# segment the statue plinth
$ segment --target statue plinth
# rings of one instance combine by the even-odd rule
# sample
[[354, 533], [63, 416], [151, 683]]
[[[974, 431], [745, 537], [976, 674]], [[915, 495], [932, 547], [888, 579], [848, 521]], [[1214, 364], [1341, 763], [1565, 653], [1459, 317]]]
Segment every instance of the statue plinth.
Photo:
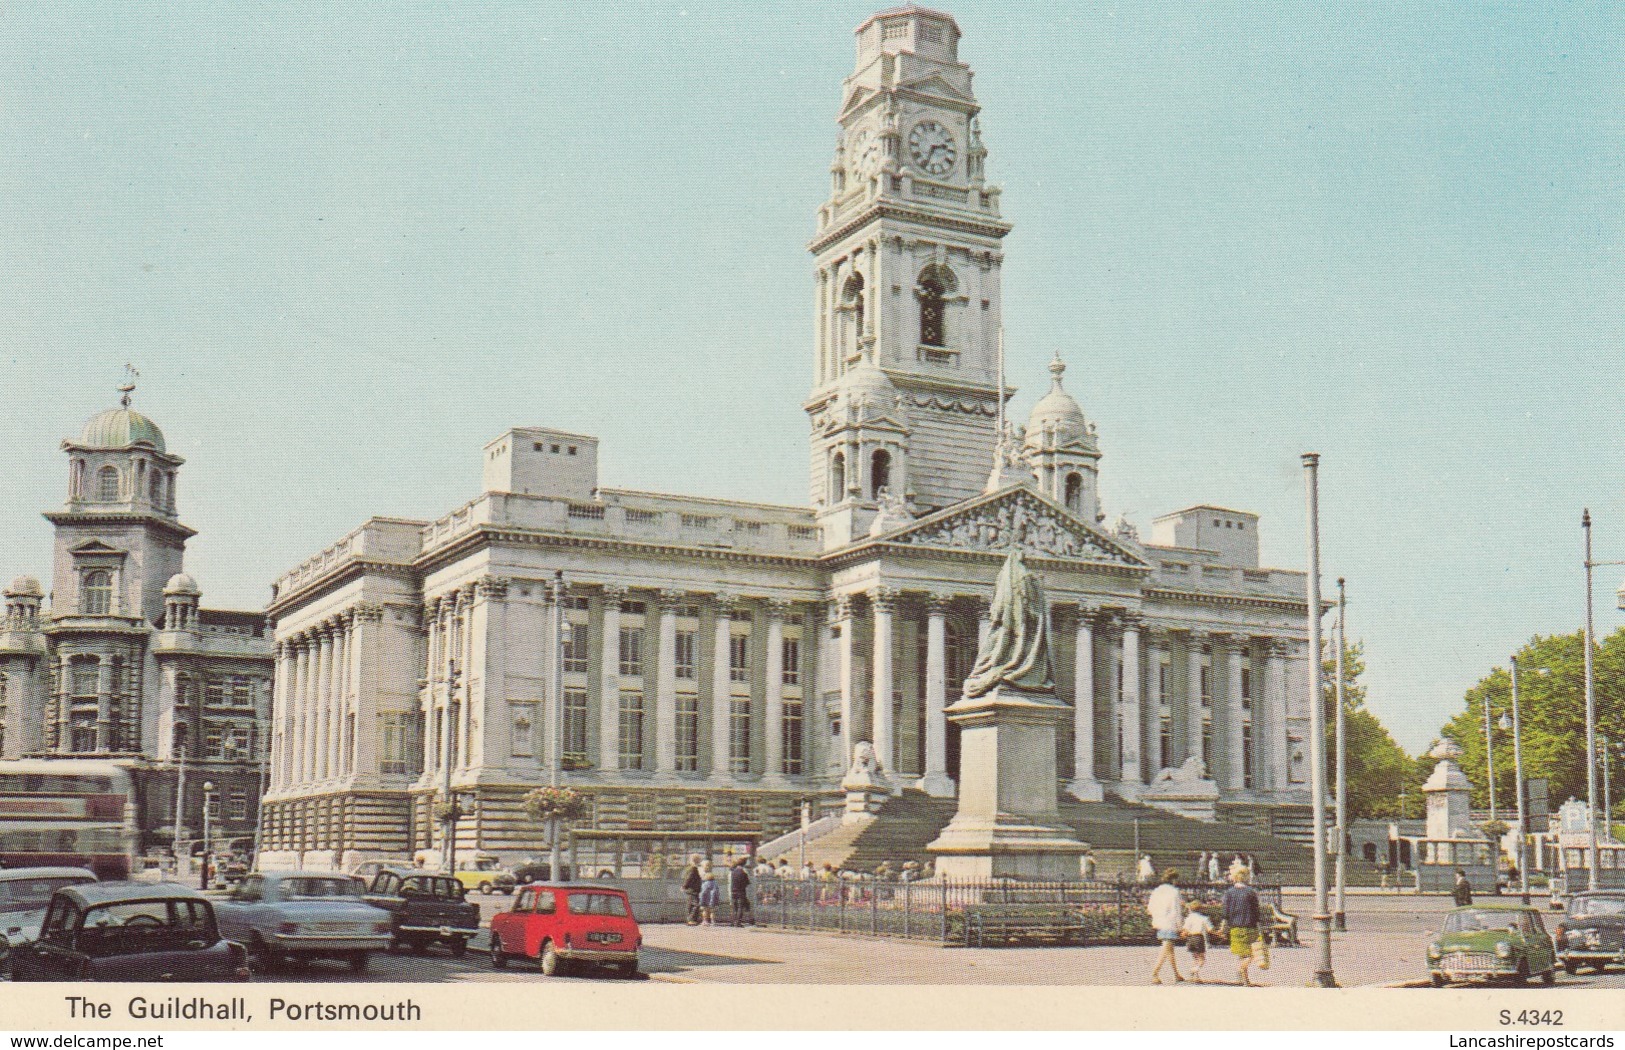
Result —
[[1077, 879], [1080, 855], [1087, 849], [1061, 821], [1057, 803], [1055, 743], [1058, 725], [1070, 715], [1070, 709], [1048, 694], [1001, 685], [982, 696], [962, 699], [946, 709], [947, 719], [960, 727], [959, 807], [953, 820], [928, 849], [937, 855], [936, 873], [947, 878], [1022, 877], [1044, 879]]

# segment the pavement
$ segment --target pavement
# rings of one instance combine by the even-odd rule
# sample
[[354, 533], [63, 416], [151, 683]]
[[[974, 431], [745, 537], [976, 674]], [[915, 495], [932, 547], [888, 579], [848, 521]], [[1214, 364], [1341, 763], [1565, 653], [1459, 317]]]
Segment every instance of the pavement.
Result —
[[[644, 925], [643, 980], [677, 983], [754, 984], [1017, 985], [1146, 986], [1157, 949], [1149, 946], [965, 948], [920, 941], [790, 932], [769, 927]], [[1412, 986], [1426, 981], [1425, 945], [1452, 903], [1445, 897], [1363, 895], [1349, 898], [1348, 931], [1333, 933], [1333, 967], [1339, 986]], [[356, 975], [340, 964], [320, 962], [278, 976], [278, 980], [336, 982], [502, 982], [546, 980], [535, 967], [517, 963], [499, 971], [490, 967], [483, 935], [461, 959], [435, 949], [422, 956], [377, 954], [367, 975]], [[1310, 947], [1276, 948], [1268, 972], [1253, 971], [1254, 984], [1304, 988], [1312, 982], [1316, 952]], [[1212, 947], [1202, 976], [1206, 985], [1236, 986], [1236, 961], [1224, 947]], [[1557, 987], [1625, 989], [1625, 971], [1558, 976]], [[1306, 943], [1312, 936], [1311, 899], [1288, 893], [1284, 908], [1299, 917]], [[484, 921], [511, 902], [511, 897], [477, 897]], [[592, 971], [551, 980], [615, 980]], [[1189, 972], [1189, 954], [1182, 947], [1176, 954], [1182, 974]], [[1195, 985], [1175, 985], [1165, 976], [1171, 995]]]

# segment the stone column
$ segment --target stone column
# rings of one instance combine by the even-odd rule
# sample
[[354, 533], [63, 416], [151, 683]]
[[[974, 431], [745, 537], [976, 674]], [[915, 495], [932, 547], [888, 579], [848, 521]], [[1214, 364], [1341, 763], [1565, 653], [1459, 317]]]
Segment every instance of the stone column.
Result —
[[602, 638], [600, 674], [599, 737], [599, 769], [604, 771], [615, 770], [619, 765], [620, 632], [620, 606], [627, 593], [624, 588], [606, 587], [602, 593]]
[[1141, 696], [1139, 660], [1141, 622], [1136, 616], [1130, 614], [1123, 617], [1121, 645], [1122, 673], [1119, 703], [1123, 743], [1122, 765], [1120, 777], [1127, 797], [1137, 797], [1139, 788], [1144, 782], [1141, 757], [1141, 723], [1140, 714]]
[[103, 652], [96, 666], [96, 751], [105, 754], [112, 749], [112, 657]]
[[893, 646], [894, 642], [893, 621], [897, 595], [894, 590], [881, 587], [869, 593], [873, 615], [873, 668], [871, 678], [873, 741], [883, 775], [892, 780], [896, 767], [896, 754], [894, 724]]
[[677, 701], [675, 652], [677, 632], [677, 610], [685, 595], [677, 591], [661, 591], [657, 597], [659, 611], [655, 714], [656, 768], [659, 774], [674, 774], [676, 759], [676, 723]]
[[[1185, 758], [1203, 758], [1202, 740], [1205, 716], [1202, 702], [1201, 689], [1203, 646], [1207, 643], [1208, 635], [1201, 631], [1191, 630], [1187, 636], [1186, 740]], [[1213, 769], [1204, 769], [1204, 776], [1213, 777]]]
[[1152, 780], [1163, 767], [1161, 751], [1161, 706], [1164, 699], [1163, 695], [1160, 670], [1162, 653], [1166, 645], [1166, 634], [1158, 630], [1150, 633], [1147, 642], [1147, 663], [1142, 740], [1144, 757], [1142, 767], [1146, 780]]
[[1085, 801], [1099, 801], [1103, 799], [1103, 790], [1095, 775], [1094, 754], [1094, 723], [1095, 703], [1093, 626], [1099, 610], [1089, 603], [1079, 603], [1074, 633], [1075, 646], [1074, 661], [1074, 736], [1073, 747], [1074, 775], [1067, 791], [1076, 798]]
[[1242, 790], [1245, 783], [1243, 732], [1244, 712], [1242, 704], [1242, 651], [1246, 638], [1232, 634], [1227, 647], [1227, 670], [1225, 736], [1226, 770], [1223, 787], [1230, 790]]
[[712, 736], [712, 759], [711, 776], [717, 778], [729, 776], [731, 771], [729, 734], [730, 728], [731, 687], [730, 660], [731, 614], [736, 600], [732, 595], [720, 594], [713, 599], [715, 613], [713, 657]]
[[296, 709], [297, 713], [298, 783], [302, 786], [307, 785], [315, 779], [315, 739], [311, 685], [314, 678], [315, 638], [312, 632], [308, 631], [300, 635], [296, 643], [298, 654], [298, 668]]
[[378, 664], [384, 608], [379, 603], [363, 602], [356, 605], [350, 648], [356, 727], [349, 761], [351, 771], [373, 779], [380, 774], [381, 768], [379, 712], [379, 698], [375, 685], [378, 675]]
[[947, 723], [944, 712], [947, 705], [946, 620], [949, 602], [945, 596], [934, 594], [928, 597], [926, 605], [927, 625], [926, 679], [924, 684], [926, 725], [924, 774], [915, 786], [933, 797], [954, 797], [955, 785], [947, 773], [946, 756]]
[[[777, 600], [771, 600], [765, 604], [768, 620], [765, 667], [765, 723], [763, 729], [764, 755], [764, 774], [770, 778], [780, 778], [784, 772], [784, 688], [783, 684], [784, 670], [783, 656], [784, 621], [789, 612], [789, 603]], [[805, 717], [806, 706], [804, 702], [803, 711]]]
[[839, 630], [837, 641], [837, 657], [841, 711], [840, 758], [839, 767], [843, 772], [851, 765], [854, 745], [859, 738], [855, 724], [856, 715], [854, 637], [856, 622], [855, 599], [848, 595], [836, 598], [836, 617]]
[[330, 694], [331, 728], [329, 740], [329, 777], [339, 777], [345, 772], [343, 751], [345, 718], [347, 707], [347, 694], [345, 672], [347, 661], [348, 639], [348, 622], [343, 616], [334, 619], [331, 629], [332, 641], [331, 669], [329, 690]]
[[318, 646], [314, 687], [312, 691], [316, 707], [316, 749], [317, 779], [326, 781], [332, 774], [331, 760], [332, 716], [332, 678], [334, 631], [330, 621], [324, 621], [318, 629]]
[[1268, 755], [1268, 777], [1261, 779], [1266, 788], [1276, 791], [1285, 791], [1288, 786], [1286, 707], [1287, 692], [1285, 666], [1288, 653], [1288, 644], [1278, 638], [1267, 641], [1266, 685], [1268, 718], [1263, 729], [1268, 738], [1261, 738], [1255, 724], [1255, 742], [1262, 742], [1263, 752]]
[[453, 710], [456, 718], [458, 737], [455, 757], [460, 768], [469, 767], [472, 747], [474, 715], [472, 699], [473, 695], [472, 681], [480, 673], [473, 658], [474, 619], [473, 614], [474, 585], [470, 584], [460, 588], [457, 594], [457, 604], [461, 627], [457, 660], [462, 672], [458, 681], [458, 690], [452, 694]]

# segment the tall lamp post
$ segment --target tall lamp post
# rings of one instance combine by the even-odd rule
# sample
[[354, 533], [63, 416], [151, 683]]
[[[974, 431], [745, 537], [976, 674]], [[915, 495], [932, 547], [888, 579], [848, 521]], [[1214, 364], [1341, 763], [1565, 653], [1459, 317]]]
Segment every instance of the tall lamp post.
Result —
[[443, 869], [448, 875], [455, 874], [455, 837], [459, 811], [458, 802], [452, 791], [452, 781], [455, 750], [457, 695], [460, 676], [460, 670], [456, 660], [452, 659], [449, 664], [445, 710], [444, 739], [443, 813], [442, 824], [442, 859]]
[[177, 766], [177, 775], [172, 840], [172, 852], [174, 856], [176, 878], [182, 877], [182, 867], [181, 836], [182, 838], [186, 765], [185, 742], [178, 723], [172, 727], [171, 750]]
[[1331, 925], [1328, 904], [1326, 801], [1326, 748], [1324, 707], [1318, 512], [1318, 453], [1302, 454], [1306, 482], [1308, 567], [1307, 580], [1307, 617], [1310, 636], [1311, 668], [1309, 691], [1311, 754], [1310, 764], [1314, 870], [1316, 956], [1313, 980], [1317, 986], [1336, 987], [1331, 958]]
[[1528, 830], [1525, 796], [1525, 785], [1521, 757], [1521, 731], [1519, 695], [1518, 659], [1515, 653], [1511, 658], [1511, 685], [1512, 729], [1514, 749], [1514, 773], [1516, 793], [1517, 831], [1517, 864], [1519, 872], [1519, 889], [1521, 901], [1527, 905], [1530, 899], [1528, 878], [1527, 843]]
[[1617, 562], [1594, 562], [1592, 556], [1591, 518], [1587, 507], [1583, 512], [1582, 526], [1584, 541], [1585, 597], [1584, 652], [1584, 675], [1587, 773], [1588, 839], [1588, 889], [1594, 891], [1599, 888], [1599, 842], [1596, 769], [1597, 763], [1596, 717], [1593, 661], [1594, 639], [1593, 614], [1593, 568], [1602, 564], [1621, 564]]
[[[1487, 777], [1489, 824], [1494, 825], [1497, 821], [1492, 726], [1492, 714], [1489, 690], [1485, 691], [1483, 710], [1484, 729], [1486, 745], [1486, 773]], [[1498, 852], [1492, 850], [1493, 855], [1498, 856]]]
[[1346, 854], [1348, 841], [1346, 800], [1347, 796], [1345, 697], [1346, 592], [1344, 577], [1338, 579], [1338, 615], [1335, 637], [1335, 751], [1337, 768], [1335, 806], [1336, 841], [1338, 846], [1336, 856], [1334, 926], [1339, 931], [1346, 931]]
[[[564, 707], [562, 695], [563, 679], [563, 647], [566, 589], [563, 571], [555, 571], [551, 589], [552, 606], [551, 641], [552, 651], [549, 697], [550, 761], [549, 765], [550, 787], [557, 788], [561, 787], [564, 738], [563, 723]], [[549, 818], [549, 878], [556, 882], [562, 882], [561, 865], [562, 860], [558, 819], [554, 816]]]
[[203, 794], [202, 835], [203, 848], [200, 878], [200, 889], [208, 890], [210, 882], [210, 870], [212, 857], [211, 840], [211, 807], [215, 786], [212, 781], [205, 781], [202, 786]]

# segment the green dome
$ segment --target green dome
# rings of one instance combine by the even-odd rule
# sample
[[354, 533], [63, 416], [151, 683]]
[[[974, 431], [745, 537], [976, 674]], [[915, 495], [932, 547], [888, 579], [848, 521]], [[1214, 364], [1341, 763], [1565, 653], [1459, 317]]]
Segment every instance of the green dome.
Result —
[[129, 408], [115, 408], [98, 413], [85, 424], [78, 441], [81, 445], [98, 448], [123, 448], [146, 443], [159, 451], [165, 451], [165, 442], [162, 432], [152, 420]]

